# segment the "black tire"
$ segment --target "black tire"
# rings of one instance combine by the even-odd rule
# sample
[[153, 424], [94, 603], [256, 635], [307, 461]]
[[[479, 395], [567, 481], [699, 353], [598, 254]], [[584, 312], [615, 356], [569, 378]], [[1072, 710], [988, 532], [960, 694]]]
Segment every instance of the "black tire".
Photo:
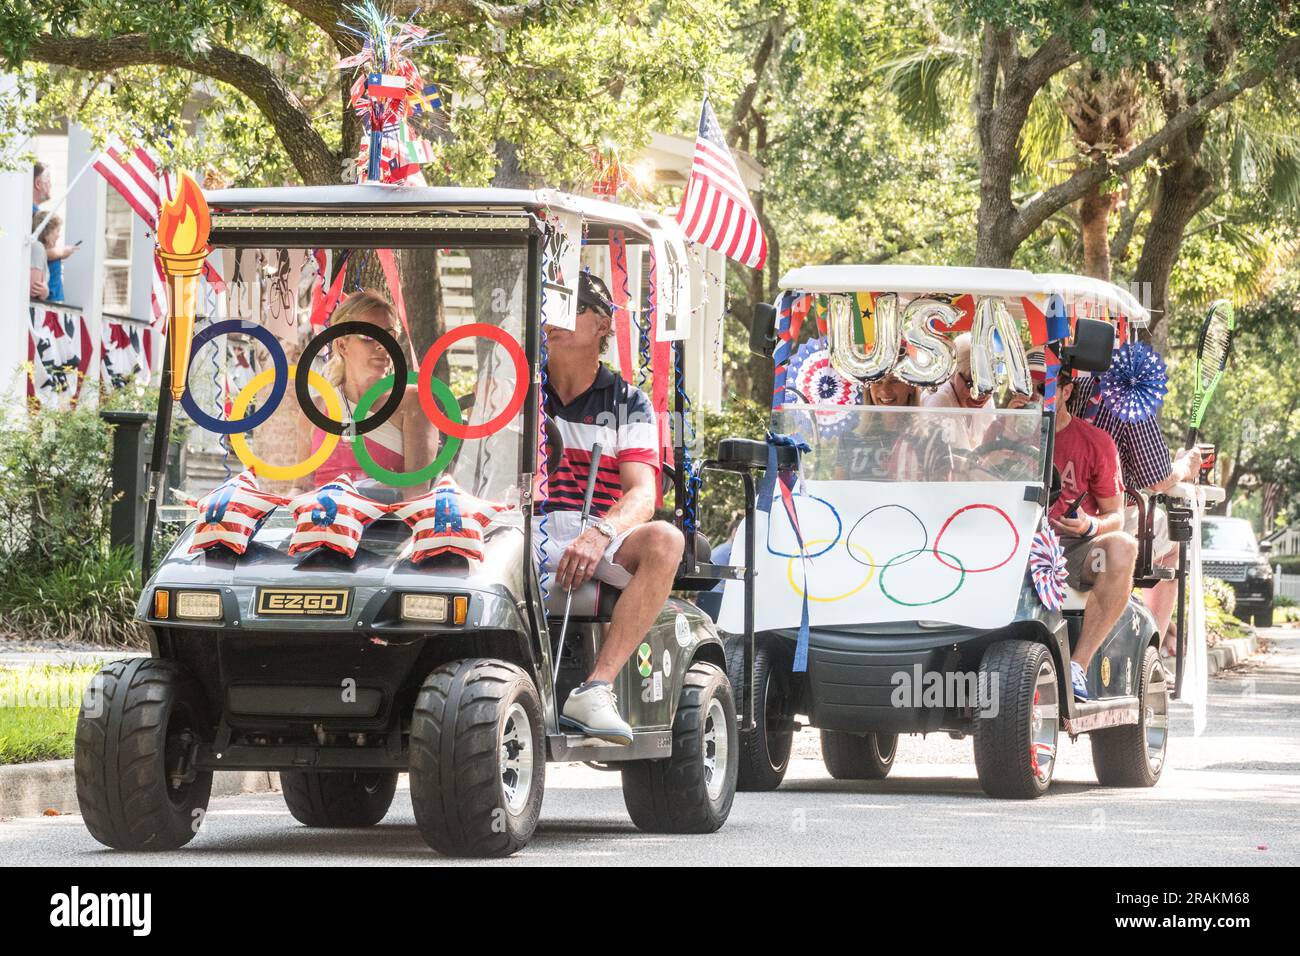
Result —
[[[741, 792], [760, 792], [776, 790], [788, 770], [794, 737], [791, 689], [791, 653], [782, 641], [760, 637], [756, 641], [753, 671], [754, 729], [740, 731], [737, 788]], [[728, 676], [739, 707], [739, 694], [744, 682], [743, 638], [732, 638], [728, 644]]]
[[1270, 606], [1267, 610], [1252, 613], [1252, 624], [1257, 627], [1272, 627], [1274, 619], [1274, 609]]
[[200, 685], [187, 669], [176, 662], [143, 658], [106, 664], [96, 675], [83, 698], [75, 735], [75, 782], [80, 811], [88, 831], [99, 843], [120, 850], [168, 850], [182, 847], [194, 837], [202, 823], [210, 797], [212, 772], [196, 772], [189, 781], [171, 787], [168, 769], [178, 766], [186, 751], [209, 730], [208, 709]]
[[897, 749], [898, 734], [856, 734], [825, 730], [820, 730], [822, 758], [827, 770], [833, 778], [841, 780], [881, 780], [886, 778], [892, 768]]
[[[1168, 740], [1168, 697], [1157, 649], [1149, 646], [1144, 653], [1138, 693], [1139, 705], [1139, 723], [1095, 731], [1090, 734], [1093, 764], [1099, 783], [1105, 786], [1126, 787], [1152, 787], [1159, 781], [1164, 766]], [[1149, 742], [1156, 748], [1150, 751]]]
[[[447, 856], [498, 857], [518, 852], [531, 838], [539, 820], [544, 788], [545, 758], [542, 709], [537, 689], [528, 674], [515, 665], [492, 659], [467, 659], [442, 664], [425, 678], [416, 702], [411, 725], [409, 779], [416, 824], [431, 847]], [[510, 800], [500, 761], [509, 742], [514, 744], [510, 760], [518, 760], [530, 747], [529, 772], [521, 780], [514, 769]], [[507, 741], [507, 736], [519, 733], [523, 740]], [[522, 732], [520, 715], [528, 722]]]
[[[667, 759], [630, 762], [621, 771], [625, 805], [635, 826], [646, 832], [696, 834], [715, 832], [726, 822], [734, 799], [739, 755], [734, 701], [730, 685], [723, 671], [710, 663], [696, 662], [686, 671], [674, 723], [672, 755]], [[725, 740], [726, 754], [719, 768], [717, 751], [719, 740]]]
[[309, 827], [332, 828], [360, 828], [372, 826], [380, 822], [388, 812], [394, 797], [398, 775], [398, 771], [346, 772], [280, 771], [280, 778], [283, 797], [290, 812], [299, 822]]
[[[989, 645], [980, 664], [979, 686], [996, 692], [996, 714], [977, 713], [974, 740], [975, 760], [979, 781], [989, 796], [1018, 799], [1029, 799], [1041, 796], [1050, 786], [1059, 734], [1059, 681], [1054, 660], [1045, 645], [1021, 640], [1006, 640]], [[1040, 679], [1044, 689], [1051, 685], [1050, 697], [1057, 704], [1046, 711], [1053, 714], [1048, 720], [1038, 702]], [[1040, 754], [1048, 766], [1044, 770], [1035, 746], [1035, 729], [1040, 727], [1050, 751]]]

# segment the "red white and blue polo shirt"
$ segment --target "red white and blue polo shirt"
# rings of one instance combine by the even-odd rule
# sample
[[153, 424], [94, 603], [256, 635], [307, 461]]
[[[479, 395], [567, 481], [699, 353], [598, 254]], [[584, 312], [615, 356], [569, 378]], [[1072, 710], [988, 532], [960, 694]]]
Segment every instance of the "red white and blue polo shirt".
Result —
[[642, 462], [659, 471], [661, 465], [657, 445], [658, 433], [653, 409], [647, 395], [601, 364], [591, 387], [564, 405], [548, 384], [545, 391], [544, 410], [557, 427], [563, 440], [564, 450], [560, 463], [549, 476], [549, 494], [542, 507], [548, 512], [580, 511], [592, 463], [590, 450], [597, 441], [602, 446], [591, 512], [593, 520], [603, 517], [620, 497], [622, 490], [619, 468], [624, 462]]

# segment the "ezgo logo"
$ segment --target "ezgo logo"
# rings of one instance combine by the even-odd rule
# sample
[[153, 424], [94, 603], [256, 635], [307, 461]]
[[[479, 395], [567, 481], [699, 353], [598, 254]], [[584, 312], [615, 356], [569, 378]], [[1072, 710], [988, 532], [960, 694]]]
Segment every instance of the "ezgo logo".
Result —
[[65, 928], [94, 927], [131, 927], [134, 937], [148, 936], [151, 931], [151, 893], [81, 893], [78, 886], [73, 885], [69, 893], [56, 893], [51, 898], [50, 924], [54, 927]]

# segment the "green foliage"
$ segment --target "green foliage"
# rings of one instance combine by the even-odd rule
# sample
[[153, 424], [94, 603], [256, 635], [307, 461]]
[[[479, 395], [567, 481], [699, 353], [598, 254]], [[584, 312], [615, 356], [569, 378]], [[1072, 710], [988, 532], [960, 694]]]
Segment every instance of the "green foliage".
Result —
[[1230, 584], [1220, 579], [1207, 576], [1204, 581], [1207, 609], [1213, 608], [1227, 615], [1232, 615], [1235, 610], [1235, 593]]
[[[45, 409], [20, 417], [0, 432], [0, 568], [6, 584], [0, 592], [0, 619], [5, 633], [31, 639], [82, 641], [113, 645], [140, 644], [143, 636], [132, 620], [139, 581], [129, 555], [109, 550], [109, 523], [111, 500], [111, 430], [99, 417], [97, 409], [86, 406], [71, 410]], [[129, 393], [118, 401], [133, 401]]]
[[1279, 606], [1275, 604], [1275, 609], [1273, 618], [1275, 625], [1291, 624], [1300, 623], [1300, 608], [1292, 605]]
[[0, 669], [0, 765], [70, 758], [73, 754], [76, 720], [85, 688], [98, 670], [97, 665], [45, 665], [41, 666]]
[[0, 613], [4, 621], [4, 630], [21, 638], [42, 641], [73, 641], [109, 646], [144, 646], [146, 642], [143, 630], [133, 619], [136, 601], [140, 591], [139, 573], [129, 549], [102, 555], [90, 555], [80, 560], [33, 567], [18, 565], [9, 569], [4, 590], [0, 597]]
[[1207, 638], [1210, 645], [1214, 645], [1220, 641], [1239, 638], [1248, 636], [1245, 624], [1233, 615], [1235, 608], [1235, 595], [1230, 585], [1219, 579], [1208, 577], [1205, 580], [1205, 603]]

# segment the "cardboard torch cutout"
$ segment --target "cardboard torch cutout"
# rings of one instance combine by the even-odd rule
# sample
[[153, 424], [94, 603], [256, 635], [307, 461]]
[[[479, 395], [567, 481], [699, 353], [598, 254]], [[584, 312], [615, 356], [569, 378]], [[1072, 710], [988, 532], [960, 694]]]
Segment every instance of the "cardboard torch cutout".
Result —
[[171, 363], [171, 397], [179, 402], [185, 389], [197, 303], [197, 282], [207, 256], [210, 225], [209, 209], [200, 187], [190, 175], [182, 173], [176, 196], [161, 207], [157, 230], [158, 255], [169, 281], [170, 305], [168, 334]]

